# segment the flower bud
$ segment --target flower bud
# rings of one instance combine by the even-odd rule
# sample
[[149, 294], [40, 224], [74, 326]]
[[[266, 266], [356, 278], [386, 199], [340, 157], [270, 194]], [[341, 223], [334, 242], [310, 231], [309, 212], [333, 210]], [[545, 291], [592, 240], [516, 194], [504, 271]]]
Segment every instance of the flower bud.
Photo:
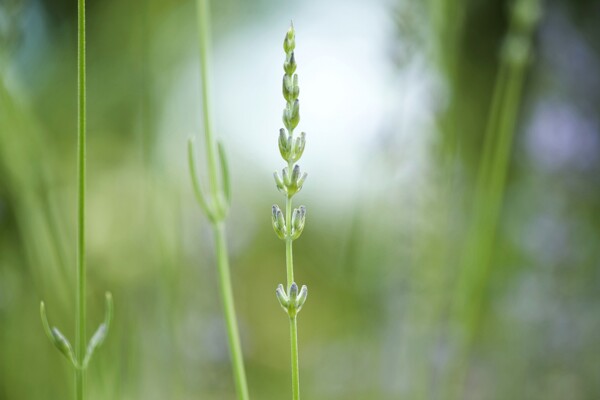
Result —
[[306, 140], [306, 136], [305, 132], [302, 132], [299, 137], [298, 137], [294, 140], [294, 144], [292, 150], [293, 158], [294, 162], [299, 160], [301, 157], [305, 148]]
[[291, 302], [295, 303], [298, 295], [298, 287], [296, 283], [294, 282], [293, 282], [290, 287], [288, 296]]
[[291, 106], [289, 102], [286, 106], [283, 112], [283, 123], [290, 133], [295, 129], [298, 124], [300, 119], [299, 112], [299, 102], [296, 98]]
[[295, 129], [296, 128], [298, 124], [300, 119], [299, 110], [299, 101], [296, 99], [293, 104], [292, 109], [291, 107], [290, 120], [291, 130]]
[[302, 188], [305, 181], [307, 177], [307, 173], [305, 171], [300, 177], [297, 182], [298, 191], [300, 191]]
[[289, 188], [291, 184], [291, 179], [288, 167], [286, 167], [282, 169], [283, 182], [286, 188]]
[[298, 238], [301, 234], [304, 228], [305, 222], [306, 209], [305, 206], [301, 206], [295, 209], [292, 216], [292, 239], [294, 240]]
[[298, 286], [294, 281], [290, 287], [287, 295], [284, 293], [282, 285], [279, 286], [276, 292], [278, 298], [282, 306], [287, 312], [290, 318], [294, 318], [297, 314], [302, 308], [306, 300], [307, 296], [307, 288], [304, 284], [299, 292]]
[[307, 298], [308, 291], [306, 285], [303, 285], [298, 296], [296, 300], [296, 313], [300, 312]]
[[272, 210], [272, 224], [275, 232], [280, 239], [285, 239], [286, 235], [286, 227], [284, 218], [282, 213], [280, 209], [277, 205], [273, 205]]
[[74, 353], [71, 346], [69, 342], [66, 338], [56, 327], [52, 327], [51, 330], [52, 337], [54, 338], [54, 343], [58, 350], [66, 357], [70, 360], [74, 360]]
[[279, 144], [279, 148], [282, 158], [287, 161], [291, 157], [292, 153], [292, 137], [287, 135], [286, 134], [284, 129], [280, 129], [279, 139], [278, 144]]
[[292, 183], [296, 183], [298, 180], [300, 176], [300, 169], [299, 165], [296, 164], [293, 169], [292, 172], [291, 177], [291, 181]]
[[284, 51], [287, 53], [291, 53], [294, 50], [295, 46], [295, 32], [293, 26], [294, 25], [291, 25], [285, 36], [283, 44]]
[[282, 87], [282, 91], [283, 95], [286, 100], [286, 101], [290, 102], [294, 100], [294, 85], [292, 79], [289, 75], [285, 75], [283, 76]]
[[285, 193], [285, 187], [281, 177], [280, 176], [278, 172], [274, 172], [274, 177], [276, 185], [277, 188], [280, 192]]
[[289, 303], [289, 299], [285, 292], [282, 284], [279, 284], [276, 290], [276, 296], [281, 306], [286, 312], [288, 311]]
[[296, 64], [294, 52], [291, 52], [293, 53], [287, 55], [283, 66], [284, 68], [285, 74], [289, 76], [293, 75], [297, 67], [297, 64]]
[[298, 99], [299, 95], [298, 74], [294, 74], [293, 78], [292, 91], [292, 95], [293, 99]]

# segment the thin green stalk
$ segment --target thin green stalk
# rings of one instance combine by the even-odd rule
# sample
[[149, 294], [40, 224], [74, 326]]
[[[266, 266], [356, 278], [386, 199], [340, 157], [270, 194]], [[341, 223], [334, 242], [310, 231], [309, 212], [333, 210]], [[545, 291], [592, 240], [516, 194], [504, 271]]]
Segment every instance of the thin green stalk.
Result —
[[[78, 285], [77, 298], [76, 339], [77, 359], [79, 366], [83, 366], [86, 348], [86, 295], [85, 222], [85, 188], [86, 170], [85, 166], [86, 160], [86, 39], [85, 0], [78, 0], [78, 162], [78, 209], [77, 250], [77, 281]], [[85, 392], [85, 369], [76, 367], [76, 400], [83, 400]]]
[[209, 177], [209, 188], [214, 198], [217, 194], [219, 189], [217, 171], [216, 150], [217, 146], [213, 136], [212, 125], [212, 116], [210, 111], [210, 107], [209, 92], [210, 94], [209, 65], [208, 59], [210, 52], [210, 34], [211, 30], [210, 17], [210, 6], [208, 0], [197, 0], [199, 43], [202, 89], [203, 118]]
[[286, 197], [286, 225], [287, 229], [286, 246], [286, 263], [287, 289], [289, 289], [294, 281], [293, 260], [293, 240], [291, 235], [292, 203], [292, 197]]
[[249, 396], [244, 368], [243, 357], [240, 341], [233, 296], [230, 273], [225, 231], [225, 225], [221, 222], [214, 225], [214, 233], [216, 238], [217, 260], [221, 295], [224, 309], [232, 363], [235, 383], [238, 394], [240, 399], [248, 399]]
[[464, 398], [464, 384], [467, 376], [470, 353], [483, 313], [484, 296], [489, 280], [495, 240], [503, 201], [514, 133], [521, 101], [524, 78], [531, 51], [531, 40], [540, 12], [539, 0], [520, 0], [514, 3], [509, 31], [504, 41], [500, 66], [494, 91], [477, 184], [473, 219], [467, 237], [462, 269], [457, 284], [453, 320], [458, 340], [455, 365], [448, 377], [449, 390], [445, 391], [452, 398], [459, 399]]
[[[292, 318], [290, 315], [290, 332], [291, 354], [292, 388], [292, 399], [297, 400], [300, 398], [299, 389], [299, 367], [297, 323], [297, 318], [295, 314]], [[286, 255], [287, 289], [289, 291], [294, 281], [293, 260], [292, 218], [292, 197], [286, 197], [286, 225], [287, 229], [286, 246]]]
[[293, 400], [300, 400], [299, 375], [298, 345], [297, 328], [297, 317], [290, 317], [290, 327], [291, 349], [291, 358], [292, 380], [292, 396]]
[[[217, 143], [213, 134], [210, 104], [209, 70], [210, 42], [210, 9], [208, 0], [197, 0], [197, 9], [202, 90], [203, 123], [209, 180], [208, 197], [203, 193], [197, 177], [193, 145], [190, 140], [188, 147], [188, 152], [190, 173], [195, 194], [200, 206], [212, 224], [216, 242], [217, 267], [219, 275], [219, 284], [226, 323], [235, 386], [239, 400], [249, 400], [249, 395], [237, 322], [229, 264], [224, 222], [230, 205], [231, 195], [227, 164], [223, 148]], [[219, 180], [218, 171], [219, 165], [221, 170], [221, 180]], [[219, 157], [219, 164], [217, 160], [217, 153]]]
[[88, 343], [86, 337], [86, 266], [85, 213], [86, 155], [86, 46], [85, 0], [78, 0], [78, 109], [77, 162], [78, 178], [77, 223], [77, 258], [76, 279], [77, 283], [76, 298], [76, 329], [75, 352], [64, 335], [55, 327], [50, 327], [46, 314], [44, 301], [40, 305], [40, 311], [43, 325], [46, 335], [57, 348], [70, 362], [74, 368], [75, 374], [75, 399], [82, 400], [86, 397], [86, 371], [95, 349], [103, 343], [108, 332], [113, 313], [112, 295], [106, 292], [106, 311], [105, 318]]

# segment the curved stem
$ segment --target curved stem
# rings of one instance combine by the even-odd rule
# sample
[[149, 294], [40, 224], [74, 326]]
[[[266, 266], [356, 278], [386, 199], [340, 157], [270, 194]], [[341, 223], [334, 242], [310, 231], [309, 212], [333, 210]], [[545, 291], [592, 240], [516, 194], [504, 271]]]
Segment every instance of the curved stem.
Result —
[[[86, 296], [85, 231], [85, 190], [86, 170], [85, 165], [86, 159], [86, 45], [85, 0], [78, 0], [78, 162], [78, 209], [77, 252], [77, 304], [76, 327], [76, 355], [79, 365], [83, 365], [86, 348]], [[75, 372], [76, 384], [76, 400], [83, 400], [85, 396], [85, 369], [77, 368]]]
[[247, 400], [249, 397], [246, 378], [243, 361], [243, 357], [238, 330], [231, 280], [225, 233], [225, 228], [224, 223], [220, 222], [213, 225], [216, 239], [217, 263], [218, 268], [220, 289], [224, 310], [229, 342], [230, 352], [236, 389], [239, 399], [243, 400]]

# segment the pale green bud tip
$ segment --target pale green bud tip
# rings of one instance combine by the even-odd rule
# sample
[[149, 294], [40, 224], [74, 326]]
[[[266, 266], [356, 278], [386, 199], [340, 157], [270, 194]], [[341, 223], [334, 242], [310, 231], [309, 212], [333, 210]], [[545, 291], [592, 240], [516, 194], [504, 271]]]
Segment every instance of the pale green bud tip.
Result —
[[305, 148], [306, 140], [306, 135], [303, 131], [298, 138], [295, 139], [292, 151], [293, 151], [293, 155], [294, 161], [298, 161], [301, 157]]
[[296, 301], [297, 312], [299, 312], [302, 308], [307, 298], [308, 290], [306, 285], [303, 285], [297, 298]]
[[288, 187], [291, 185], [291, 180], [289, 171], [288, 167], [286, 167], [282, 169], [282, 171], [283, 181], [285, 186]]
[[286, 33], [284, 40], [284, 50], [286, 53], [290, 53], [294, 50], [295, 46], [295, 31], [293, 25], [292, 23], [290, 27]]
[[276, 290], [276, 296], [282, 308], [287, 311], [287, 310], [289, 306], [289, 299], [284, 290], [283, 285], [279, 284]]
[[297, 184], [300, 190], [302, 188], [303, 184], [305, 181], [307, 177], [307, 173], [305, 171], [298, 180]]
[[284, 183], [278, 172], [274, 172], [274, 177], [277, 189], [281, 192], [285, 193], [285, 188]]

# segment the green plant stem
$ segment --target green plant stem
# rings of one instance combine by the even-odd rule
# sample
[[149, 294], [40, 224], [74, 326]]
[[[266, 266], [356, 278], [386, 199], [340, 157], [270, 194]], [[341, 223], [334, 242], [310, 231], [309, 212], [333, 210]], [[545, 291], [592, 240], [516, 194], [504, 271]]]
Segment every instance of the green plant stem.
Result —
[[[208, 0], [197, 0], [198, 25], [202, 88], [203, 120], [209, 179], [209, 190], [212, 201], [214, 215], [211, 219], [216, 242], [217, 265], [219, 276], [219, 283], [227, 329], [234, 380], [238, 399], [243, 400], [249, 399], [249, 394], [245, 372], [236, 314], [235, 310], [224, 223], [225, 213], [222, 202], [223, 198], [217, 171], [217, 144], [213, 134], [209, 95], [210, 91], [209, 69], [210, 41], [210, 9]], [[197, 179], [192, 176], [194, 183]], [[223, 163], [223, 169], [227, 166]]]
[[249, 397], [243, 361], [243, 355], [240, 342], [233, 296], [226, 240], [225, 227], [224, 223], [220, 222], [214, 225], [214, 232], [216, 240], [217, 262], [221, 295], [223, 304], [230, 348], [230, 353], [233, 369], [235, 384], [239, 399], [248, 399]]
[[300, 400], [299, 377], [298, 341], [297, 332], [297, 317], [290, 317], [290, 328], [291, 350], [291, 357], [292, 379], [292, 395], [293, 400]]
[[205, 138], [205, 142], [208, 165], [208, 170], [210, 190], [213, 195], [217, 193], [219, 189], [218, 182], [216, 154], [217, 148], [216, 142], [214, 139], [212, 128], [212, 118], [209, 105], [210, 104], [209, 95], [210, 90], [209, 85], [209, 62], [208, 58], [210, 53], [210, 33], [211, 29], [210, 22], [210, 8], [208, 0], [197, 0], [197, 8], [199, 28], [199, 42], [202, 88], [203, 118]]
[[[287, 233], [286, 238], [286, 255], [287, 287], [288, 293], [294, 280], [293, 263], [293, 250], [292, 227], [292, 211], [293, 207], [292, 200], [292, 196], [286, 196], [286, 229]], [[292, 385], [292, 390], [293, 400], [299, 400], [299, 372], [298, 349], [297, 324], [296, 316], [290, 317], [290, 331], [291, 353]], [[294, 166], [292, 162], [288, 162], [288, 168], [291, 172]]]
[[[454, 321], [457, 325], [458, 340], [455, 366], [449, 377], [450, 390], [445, 391], [454, 399], [464, 399], [465, 383], [468, 374], [470, 353], [484, 313], [486, 287], [489, 285], [494, 247], [506, 186], [506, 182], [518, 113], [521, 103], [522, 92], [527, 65], [526, 61], [518, 62], [503, 59], [498, 72], [485, 139], [484, 146], [476, 188], [474, 214], [466, 242], [464, 257], [464, 265], [460, 275], [456, 292]], [[530, 32], [525, 40], [530, 41]]]
[[78, 198], [77, 263], [77, 305], [76, 328], [76, 356], [80, 367], [75, 369], [76, 387], [76, 400], [83, 400], [85, 396], [85, 369], [82, 368], [86, 350], [86, 288], [85, 239], [85, 189], [86, 171], [85, 166], [86, 158], [86, 43], [85, 0], [78, 0]]
[[287, 232], [286, 241], [286, 254], [287, 288], [288, 292], [294, 280], [293, 263], [293, 244], [291, 223], [292, 219], [292, 198], [286, 195], [286, 228]]

